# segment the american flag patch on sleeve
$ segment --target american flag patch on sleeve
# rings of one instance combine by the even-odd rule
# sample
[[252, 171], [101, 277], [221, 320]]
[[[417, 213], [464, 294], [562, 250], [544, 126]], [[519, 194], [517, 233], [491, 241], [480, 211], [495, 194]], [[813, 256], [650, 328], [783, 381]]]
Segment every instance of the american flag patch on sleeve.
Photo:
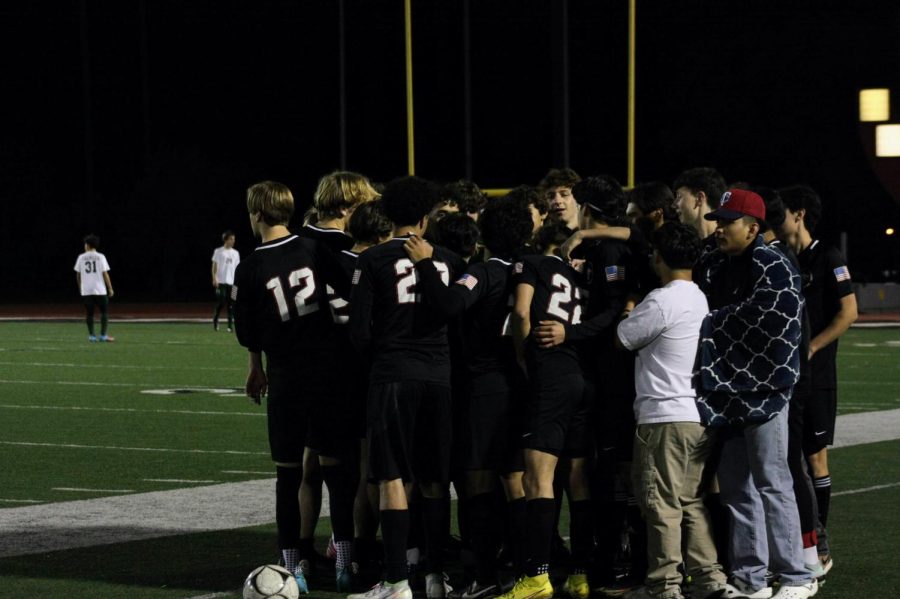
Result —
[[609, 282], [625, 280], [625, 267], [613, 265], [605, 267], [605, 273], [606, 281]]
[[514, 266], [514, 273], [517, 274], [521, 274], [523, 273], [524, 263], [522, 262], [516, 262]]
[[473, 290], [478, 283], [478, 279], [470, 274], [465, 274], [456, 281], [456, 283], [464, 286], [470, 290]]
[[838, 282], [847, 281], [851, 279], [851, 277], [848, 268], [845, 266], [841, 266], [834, 269], [834, 273], [835, 277]]
[[361, 277], [361, 270], [359, 269], [355, 269], [352, 278], [351, 283], [352, 285], [356, 285], [358, 284]]
[[230, 296], [232, 301], [237, 301], [238, 289], [237, 285], [232, 285]]

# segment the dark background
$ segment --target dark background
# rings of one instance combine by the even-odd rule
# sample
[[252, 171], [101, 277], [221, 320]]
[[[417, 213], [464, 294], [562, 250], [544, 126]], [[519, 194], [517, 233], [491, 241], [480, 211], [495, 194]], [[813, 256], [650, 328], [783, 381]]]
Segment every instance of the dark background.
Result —
[[[382, 182], [407, 173], [403, 0], [38, 0], [3, 3], [0, 12], [3, 109], [0, 121], [0, 217], [2, 302], [77, 300], [73, 265], [86, 232], [100, 234], [119, 301], [185, 301], [210, 299], [209, 259], [223, 229], [234, 228], [242, 254], [253, 249], [244, 203], [245, 187], [264, 178], [285, 182], [305, 209], [320, 176], [342, 166]], [[826, 212], [818, 235], [835, 245], [846, 231], [850, 266], [855, 280], [885, 280], [884, 271], [900, 268], [899, 241], [884, 234], [886, 226], [900, 227], [900, 191], [882, 182], [900, 159], [871, 159], [871, 127], [858, 124], [858, 89], [868, 87], [891, 87], [895, 114], [900, 107], [900, 2], [638, 1], [637, 181], [660, 180], [670, 183], [685, 167], [715, 166], [730, 180], [777, 187], [803, 181], [821, 192]], [[626, 180], [627, 0], [413, 0], [413, 50], [415, 77], [416, 174], [442, 181], [468, 176], [487, 189], [537, 182], [549, 168], [567, 163], [583, 176], [605, 172]], [[340, 12], [344, 17], [344, 122], [341, 116]], [[470, 45], [468, 83], [465, 74], [465, 44]], [[466, 136], [467, 88], [471, 126]]]

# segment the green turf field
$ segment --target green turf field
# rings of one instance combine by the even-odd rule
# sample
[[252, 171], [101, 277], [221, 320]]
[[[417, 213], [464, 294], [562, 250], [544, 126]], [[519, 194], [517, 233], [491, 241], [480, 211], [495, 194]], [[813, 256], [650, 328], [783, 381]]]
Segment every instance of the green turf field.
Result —
[[[0, 447], [4, 453], [0, 474], [0, 557], [0, 597], [235, 597], [245, 574], [258, 564], [274, 561], [273, 496], [258, 496], [258, 519], [238, 520], [230, 530], [192, 532], [179, 526], [204, 520], [211, 511], [226, 511], [229, 496], [211, 505], [191, 505], [193, 494], [179, 490], [273, 478], [266, 438], [264, 408], [251, 404], [241, 393], [247, 358], [230, 333], [214, 333], [207, 324], [113, 324], [110, 331], [118, 340], [111, 344], [88, 344], [83, 323], [0, 323]], [[900, 534], [896, 507], [900, 504], [900, 440], [836, 449], [831, 454], [834, 493], [830, 529], [836, 565], [819, 597], [900, 597], [895, 538]], [[839, 363], [841, 415], [900, 409], [900, 329], [853, 329], [842, 339]], [[147, 538], [121, 541], [124, 525], [117, 521], [94, 531], [66, 525], [86, 509], [106, 509], [105, 501], [140, 500], [156, 498], [147, 510]], [[73, 537], [86, 545], [23, 555], [15, 547], [27, 546], [34, 537], [28, 530], [5, 529], [3, 516], [15, 510], [50, 510], [62, 523], [49, 525], [42, 511], [32, 526], [50, 528], [49, 540]], [[330, 578], [313, 583], [314, 597], [333, 597]], [[153, 513], [165, 516], [170, 509], [172, 523], [162, 526], [150, 518]], [[318, 527], [322, 540], [329, 533], [326, 519]], [[135, 520], [143, 522], [143, 507], [137, 507]], [[108, 532], [108, 540], [85, 542], [85, 537], [102, 539]]]

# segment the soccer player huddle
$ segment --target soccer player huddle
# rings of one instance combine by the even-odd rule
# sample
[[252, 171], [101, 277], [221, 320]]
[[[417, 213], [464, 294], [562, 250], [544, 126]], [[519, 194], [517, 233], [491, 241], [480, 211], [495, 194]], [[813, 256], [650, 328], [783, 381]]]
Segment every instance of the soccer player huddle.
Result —
[[[329, 492], [337, 591], [357, 591], [369, 563], [380, 563], [379, 583], [351, 599], [410, 599], [416, 591], [431, 599], [548, 599], [556, 586], [573, 599], [592, 595], [673, 598], [747, 597], [810, 598], [832, 563], [824, 534], [830, 485], [825, 448], [834, 439], [836, 340], [857, 316], [848, 270], [839, 253], [811, 238], [822, 204], [813, 190], [798, 186], [779, 191], [726, 182], [711, 168], [684, 171], [672, 186], [647, 182], [627, 191], [611, 176], [580, 177], [570, 169], [552, 169], [536, 187], [521, 186], [490, 200], [468, 181], [443, 186], [408, 176], [377, 187], [357, 173], [336, 172], [321, 178], [303, 228], [289, 230], [295, 202], [288, 187], [268, 180], [254, 185], [246, 193], [251, 228], [262, 244], [237, 266], [231, 291], [238, 341], [249, 350], [248, 397], [266, 400], [270, 449], [276, 468], [276, 520], [281, 560], [306, 593], [316, 555], [311, 538], [318, 510], [310, 490], [323, 481]], [[443, 567], [450, 533], [450, 482], [458, 494], [459, 529], [466, 552], [465, 578], [451, 587]], [[569, 550], [557, 532], [563, 494], [569, 499]], [[622, 534], [628, 534], [629, 555], [622, 555]], [[380, 523], [382, 551], [373, 542]]]

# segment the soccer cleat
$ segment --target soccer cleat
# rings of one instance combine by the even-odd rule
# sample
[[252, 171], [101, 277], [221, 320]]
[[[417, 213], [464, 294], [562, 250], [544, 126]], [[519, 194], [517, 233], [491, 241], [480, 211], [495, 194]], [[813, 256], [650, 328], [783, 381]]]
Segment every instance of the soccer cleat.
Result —
[[733, 583], [726, 583], [725, 588], [720, 597], [727, 599], [768, 599], [772, 598], [773, 594], [772, 588], [767, 586], [757, 590], [747, 588], [736, 579]]
[[819, 579], [824, 578], [826, 574], [825, 570], [821, 561], [817, 560], [814, 564], [807, 564], [805, 565], [807, 569], [815, 579]]
[[773, 597], [773, 599], [807, 599], [814, 596], [818, 591], [818, 581], [814, 579], [811, 582], [804, 585], [790, 586], [782, 586], [779, 590]]
[[214, 331], [218, 331], [219, 329], [219, 327], [218, 322], [214, 322], [213, 325]]
[[307, 581], [302, 569], [298, 565], [298, 567], [294, 573], [294, 577], [298, 587], [300, 594], [309, 594], [309, 589]]
[[89, 342], [93, 343], [98, 342], [98, 338], [94, 335], [90, 335], [88, 338]]
[[564, 594], [572, 599], [587, 599], [591, 593], [586, 574], [572, 574], [568, 576], [563, 589]]
[[233, 331], [232, 327], [227, 327], [227, 332], [232, 333], [230, 332], [234, 332]]
[[114, 342], [115, 338], [111, 336], [105, 335], [101, 335], [99, 339], [100, 342]]
[[346, 599], [412, 599], [413, 595], [406, 580], [394, 583], [380, 582], [375, 585], [368, 591], [364, 593], [352, 594], [348, 595]]
[[548, 574], [542, 574], [532, 577], [524, 576], [518, 580], [512, 589], [508, 592], [500, 596], [500, 599], [550, 599], [553, 595], [553, 588], [550, 582]]
[[354, 583], [354, 576], [351, 567], [344, 567], [336, 570], [336, 590], [340, 593], [348, 593], [353, 589]]
[[481, 584], [476, 580], [472, 580], [464, 589], [451, 591], [448, 595], [448, 599], [486, 599], [500, 595], [500, 587], [495, 584]]
[[302, 572], [305, 578], [309, 578], [312, 572], [312, 562], [308, 559], [301, 559], [298, 563], [297, 570]]
[[820, 554], [819, 559], [823, 572], [822, 576], [827, 575], [833, 567], [833, 561], [830, 554]]
[[427, 599], [445, 599], [453, 589], [448, 583], [449, 577], [446, 573], [428, 573], [426, 577], [425, 583]]

